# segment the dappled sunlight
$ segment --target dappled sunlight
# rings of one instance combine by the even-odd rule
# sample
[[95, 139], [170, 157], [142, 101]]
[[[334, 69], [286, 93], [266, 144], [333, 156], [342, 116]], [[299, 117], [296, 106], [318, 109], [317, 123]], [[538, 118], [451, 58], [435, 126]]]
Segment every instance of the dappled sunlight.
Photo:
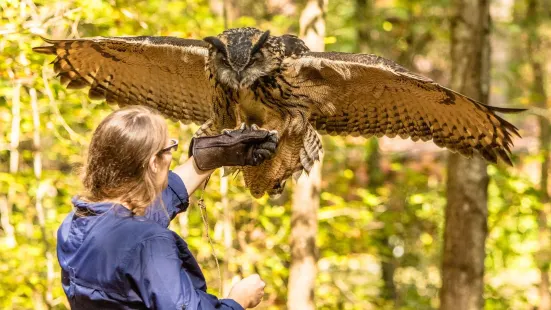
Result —
[[[31, 48], [44, 44], [39, 36], [56, 39], [97, 36], [158, 35], [201, 39], [224, 30], [224, 14], [234, 15], [231, 27], [252, 26], [271, 30], [273, 34], [298, 33], [298, 17], [302, 8], [301, 2], [276, 0], [266, 2], [244, 1], [234, 11], [223, 13], [221, 1], [194, 0], [190, 1], [86, 1], [82, 0], [42, 1], [13, 0], [0, 2], [0, 243], [0, 309], [67, 309], [69, 305], [61, 286], [60, 268], [55, 257], [57, 229], [71, 208], [70, 198], [82, 191], [79, 173], [92, 132], [103, 118], [118, 107], [87, 98], [87, 90], [68, 90], [59, 81], [49, 63], [54, 58], [31, 52]], [[446, 198], [447, 162], [450, 152], [432, 143], [396, 138], [331, 137], [323, 135], [324, 151], [316, 235], [317, 275], [314, 295], [317, 309], [435, 309], [439, 307]], [[191, 198], [188, 210], [171, 222], [170, 228], [184, 238], [205, 274], [210, 294], [226, 293], [233, 282], [256, 272], [267, 283], [264, 300], [257, 309], [284, 309], [287, 304], [289, 272], [291, 259], [292, 197], [298, 185], [290, 178], [281, 196], [254, 199], [245, 186], [242, 174], [231, 174], [223, 179], [219, 170], [212, 175], [205, 191], [200, 190]], [[488, 166], [488, 212], [484, 284], [485, 309], [536, 309], [540, 301], [540, 269], [548, 267], [551, 255], [550, 241], [541, 239], [549, 229], [550, 205], [542, 202], [540, 184], [543, 156], [541, 152], [539, 116], [550, 117], [549, 109], [545, 106], [504, 117], [518, 127], [523, 139], [513, 138], [512, 167], [502, 162]], [[342, 0], [328, 0], [326, 50], [352, 52], [362, 51], [382, 55], [447, 86], [451, 79], [450, 40], [447, 1], [376, 1], [369, 16], [370, 24], [366, 32], [361, 32], [355, 4]], [[490, 103], [502, 107], [534, 107], [536, 101], [532, 95], [533, 70], [524, 50], [529, 34], [524, 31], [525, 5], [519, 1], [501, 0], [492, 2], [492, 11], [497, 17], [492, 27], [492, 43], [504, 48], [493, 59]], [[169, 121], [169, 134], [180, 141], [180, 149], [174, 152], [172, 168], [188, 159], [189, 142], [199, 126]], [[204, 197], [214, 254], [206, 235], [198, 204], [200, 197]], [[550, 19], [541, 18], [538, 32], [548, 48], [551, 41]], [[542, 71], [549, 77], [551, 62]], [[547, 215], [547, 223], [538, 222], [543, 214]], [[218, 273], [214, 255], [222, 268]], [[359, 42], [362, 35], [368, 43]]]

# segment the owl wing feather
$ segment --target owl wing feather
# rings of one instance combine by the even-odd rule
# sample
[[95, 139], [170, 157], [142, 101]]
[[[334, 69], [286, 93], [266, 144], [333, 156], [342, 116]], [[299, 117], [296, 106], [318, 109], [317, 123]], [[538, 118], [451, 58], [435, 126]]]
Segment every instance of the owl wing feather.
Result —
[[310, 121], [319, 132], [333, 135], [374, 136], [383, 136], [407, 138], [426, 141], [432, 139], [435, 144], [470, 157], [477, 151], [487, 160], [495, 163], [498, 157], [511, 164], [509, 157], [513, 134], [519, 136], [517, 128], [494, 113], [497, 112], [510, 113], [523, 111], [525, 109], [511, 109], [488, 106], [442, 86], [427, 78], [413, 73], [389, 60], [373, 55], [326, 52], [307, 52], [302, 57], [287, 59], [286, 78], [297, 86], [295, 91], [312, 99], [314, 105]]
[[205, 71], [205, 64], [208, 53], [208, 44], [202, 41], [167, 37], [103, 37], [67, 40], [43, 40], [51, 45], [32, 48], [35, 52], [57, 55], [53, 62], [55, 71], [67, 87], [76, 89], [90, 86], [89, 95], [90, 99], [105, 99], [109, 103], [115, 103], [121, 106], [137, 104], [148, 106], [159, 111], [169, 118], [187, 123], [192, 122], [200, 124], [207, 120], [211, 113], [211, 93], [209, 81]]

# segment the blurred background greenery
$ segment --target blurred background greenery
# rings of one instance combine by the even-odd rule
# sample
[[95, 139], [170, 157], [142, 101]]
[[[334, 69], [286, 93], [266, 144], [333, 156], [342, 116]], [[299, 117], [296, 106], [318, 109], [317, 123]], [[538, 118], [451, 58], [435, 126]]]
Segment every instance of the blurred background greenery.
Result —
[[[31, 52], [31, 47], [43, 44], [40, 37], [67, 38], [91, 36], [166, 35], [190, 38], [201, 38], [219, 33], [226, 27], [252, 26], [270, 30], [276, 35], [299, 32], [299, 16], [307, 1], [298, 0], [269, 0], [264, 2], [250, 0], [126, 1], [63, 0], [57, 1], [0, 0], [0, 309], [63, 309], [69, 307], [60, 285], [60, 272], [55, 255], [56, 229], [71, 208], [70, 198], [82, 188], [74, 169], [81, 165], [92, 130], [114, 108], [100, 101], [89, 101], [85, 91], [68, 91], [53, 78], [52, 59]], [[408, 140], [323, 137], [325, 152], [322, 174], [317, 240], [319, 255], [315, 292], [317, 309], [433, 309], [439, 306], [440, 271], [446, 194], [446, 152], [429, 143], [414, 143]], [[492, 26], [492, 60], [490, 105], [531, 107], [530, 112], [506, 117], [520, 128], [523, 139], [514, 141], [514, 166], [489, 165], [488, 231], [484, 296], [487, 309], [531, 309], [538, 306], [540, 273], [536, 259], [549, 260], [549, 247], [541, 247], [538, 212], [548, 212], [539, 187], [543, 156], [540, 149], [537, 115], [548, 117], [547, 107], [533, 107], [533, 72], [526, 48], [528, 38], [526, 14], [528, 1], [498, 0], [491, 2]], [[450, 0], [396, 0], [364, 1], [329, 0], [326, 15], [325, 50], [374, 53], [393, 60], [444, 85], [450, 82]], [[240, 177], [222, 180], [217, 171], [204, 192], [213, 241], [223, 270], [223, 280], [226, 284], [241, 276], [256, 272], [267, 282], [266, 295], [260, 309], [286, 308], [290, 258], [291, 211], [293, 183], [279, 199], [253, 199], [244, 188]], [[197, 206], [193, 203], [188, 212], [179, 216], [171, 227], [183, 236], [203, 267], [212, 294], [219, 292], [219, 279]], [[551, 33], [549, 3], [535, 28], [548, 52]], [[170, 122], [171, 135], [187, 142], [197, 127]], [[174, 165], [186, 160], [186, 147], [176, 152]], [[542, 72], [550, 72], [550, 61]]]

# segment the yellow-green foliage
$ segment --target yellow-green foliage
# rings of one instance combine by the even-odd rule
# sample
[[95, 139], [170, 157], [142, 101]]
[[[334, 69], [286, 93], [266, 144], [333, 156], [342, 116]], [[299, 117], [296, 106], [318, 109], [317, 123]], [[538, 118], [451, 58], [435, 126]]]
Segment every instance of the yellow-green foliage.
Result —
[[[81, 187], [76, 169], [83, 161], [87, 144], [95, 127], [113, 108], [104, 103], [87, 99], [85, 91], [68, 91], [54, 79], [49, 57], [31, 53], [31, 47], [43, 44], [38, 35], [56, 38], [83, 36], [162, 35], [200, 38], [222, 32], [225, 23], [209, 6], [221, 5], [222, 1], [191, 0], [113, 1], [72, 0], [46, 1], [0, 0], [0, 205], [5, 198], [11, 211], [9, 219], [15, 230], [15, 244], [6, 231], [0, 230], [0, 309], [66, 308], [67, 304], [60, 283], [60, 271], [55, 257], [56, 229], [71, 207], [70, 199]], [[318, 234], [319, 258], [316, 296], [318, 309], [394, 309], [382, 293], [381, 262], [394, 266], [399, 309], [432, 309], [438, 306], [439, 272], [445, 196], [445, 153], [428, 154], [428, 160], [409, 152], [393, 153], [383, 150], [378, 181], [369, 180], [367, 162], [373, 151], [366, 139], [324, 138], [325, 152]], [[538, 271], [533, 257], [539, 246], [535, 211], [541, 209], [534, 179], [528, 177], [525, 167], [536, 164], [542, 158], [521, 156], [516, 168], [490, 167], [489, 208], [489, 233], [485, 274], [487, 309], [526, 309], [537, 303]], [[258, 272], [267, 283], [263, 309], [279, 309], [285, 306], [290, 250], [289, 246], [291, 186], [276, 201], [266, 198], [255, 200], [246, 192], [239, 177], [229, 177], [228, 203], [233, 219], [232, 251], [225, 250], [222, 222], [224, 211], [220, 189], [220, 173], [214, 173], [205, 194], [211, 233], [220, 263], [236, 276]], [[449, 65], [447, 55], [449, 40], [445, 22], [447, 0], [407, 1], [381, 1], [370, 18], [371, 50], [411, 66], [414, 60], [429, 58], [436, 69], [434, 75], [445, 80]], [[203, 267], [212, 293], [218, 293], [218, 275], [197, 206], [193, 203], [188, 213], [180, 215], [170, 227], [184, 236]], [[327, 50], [357, 51], [355, 8], [351, 1], [329, 0]], [[245, 1], [243, 6], [255, 10], [242, 9], [242, 17], [233, 22], [233, 26], [258, 26], [278, 34], [296, 31], [302, 2], [297, 1], [294, 15], [286, 16], [278, 10], [262, 10], [261, 2]], [[42, 174], [36, 179], [33, 161], [37, 154], [33, 147], [32, 88], [37, 91]], [[21, 115], [18, 172], [10, 173], [10, 142], [13, 136], [12, 125], [17, 99]], [[170, 122], [170, 133], [185, 145], [196, 128]], [[174, 165], [187, 159], [187, 150], [185, 146], [176, 153]], [[43, 203], [44, 224], [36, 202]], [[396, 139], [385, 145], [400, 142]]]

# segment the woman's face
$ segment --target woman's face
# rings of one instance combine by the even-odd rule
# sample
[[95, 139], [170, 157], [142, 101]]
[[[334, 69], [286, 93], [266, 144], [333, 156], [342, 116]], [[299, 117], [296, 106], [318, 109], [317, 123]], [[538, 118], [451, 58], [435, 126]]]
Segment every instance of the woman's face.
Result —
[[176, 150], [178, 145], [176, 140], [172, 139], [167, 139], [165, 144], [165, 148], [157, 155], [156, 164], [157, 171], [156, 174], [156, 183], [159, 188], [164, 189], [168, 184], [168, 173], [173, 156], [172, 152]]

